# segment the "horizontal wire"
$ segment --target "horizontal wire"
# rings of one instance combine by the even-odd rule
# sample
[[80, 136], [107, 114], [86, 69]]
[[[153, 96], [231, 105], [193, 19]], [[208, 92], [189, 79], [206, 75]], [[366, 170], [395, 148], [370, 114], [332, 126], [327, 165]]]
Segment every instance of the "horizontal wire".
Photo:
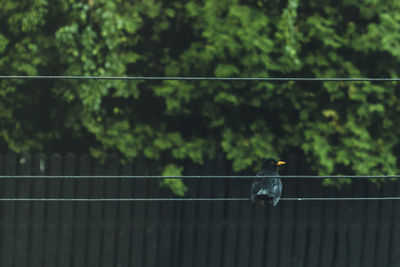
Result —
[[132, 202], [165, 201], [247, 201], [251, 198], [0, 198], [0, 201], [19, 201], [26, 202], [24, 201], [43, 202], [64, 202], [68, 201], [77, 202]]
[[[100, 175], [84, 176], [76, 175], [78, 176], [68, 175], [64, 176], [56, 175], [47, 175], [49, 176], [41, 175], [1, 175], [0, 179], [258, 179], [269, 176], [217, 176], [213, 175], [205, 176], [137, 176], [139, 175], [131, 176], [106, 176]], [[377, 175], [361, 176], [353, 175], [347, 176], [327, 175], [323, 176], [307, 175], [287, 175], [285, 176], [279, 176], [279, 178], [286, 179], [399, 179], [400, 175]]]
[[315, 81], [338, 82], [342, 81], [345, 82], [368, 82], [366, 81], [375, 82], [380, 82], [389, 81], [396, 82], [400, 81], [400, 78], [333, 78], [322, 78], [300, 77], [260, 77], [250, 78], [242, 77], [244, 78], [224, 77], [185, 77], [151, 76], [65, 76], [67, 75], [61, 76], [50, 75], [48, 76], [29, 76], [7, 75], [1, 75], [0, 79], [71, 79], [78, 80], [76, 79], [85, 80], [176, 80], [197, 81], [201, 80], [212, 81]]
[[[0, 198], [0, 202], [66, 202], [140, 202], [163, 201], [228, 201], [250, 201], [250, 198]], [[280, 201], [358, 201], [365, 200], [369, 201], [376, 200], [374, 201], [393, 200], [400, 200], [400, 197], [343, 197], [339, 198], [331, 197], [333, 198], [327, 197], [300, 197], [302, 198], [294, 197], [290, 197], [288, 198], [281, 198]]]
[[282, 198], [279, 200], [288, 201], [352, 201], [371, 200], [400, 200], [400, 197], [343, 197], [339, 198], [331, 197], [333, 198], [327, 197], [306, 197], [304, 198]]

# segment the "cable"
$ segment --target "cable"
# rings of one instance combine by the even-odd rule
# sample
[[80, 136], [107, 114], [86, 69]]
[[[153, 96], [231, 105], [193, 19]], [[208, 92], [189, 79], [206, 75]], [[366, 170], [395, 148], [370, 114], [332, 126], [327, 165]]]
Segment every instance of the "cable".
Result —
[[[47, 176], [41, 175], [36, 176], [32, 175], [2, 175], [0, 179], [258, 179], [269, 176], [218, 176], [214, 175], [204, 176], [142, 176], [138, 175], [130, 176], [104, 176], [100, 175], [84, 176], [76, 175], [78, 176], [68, 175], [64, 176], [56, 175], [51, 175]], [[399, 179], [400, 175], [393, 175], [359, 176], [353, 175], [347, 176], [327, 175], [323, 176], [303, 175], [289, 175], [287, 176], [279, 176], [279, 178], [284, 179]]]
[[[250, 201], [250, 198], [0, 198], [0, 202], [136, 202], [171, 201], [177, 202], [178, 201]], [[400, 197], [350, 197], [334, 198], [313, 197], [295, 198], [291, 197], [289, 198], [281, 198], [280, 201], [357, 201], [366, 200], [370, 201], [373, 200], [377, 201], [390, 200], [400, 200]]]
[[10, 201], [15, 202], [13, 201], [27, 202], [25, 201], [34, 202], [65, 202], [69, 201], [76, 202], [134, 202], [165, 201], [247, 201], [251, 198], [0, 198], [0, 201], [6, 202]]
[[344, 197], [339, 198], [331, 197], [333, 198], [326, 197], [328, 198], [322, 197], [309, 197], [311, 198], [306, 197], [304, 198], [282, 198], [279, 200], [288, 201], [352, 201], [371, 200], [400, 200], [400, 197]]
[[300, 77], [264, 77], [266, 78], [258, 77], [252, 78], [214, 77], [184, 77], [142, 76], [70, 76], [66, 75], [62, 76], [56, 76], [52, 75], [46, 76], [29, 76], [7, 75], [1, 75], [0, 79], [71, 79], [78, 80], [76, 79], [85, 80], [174, 80], [197, 81], [201, 80], [214, 81], [310, 81], [341, 82], [339, 81], [346, 82], [382, 82], [387, 81], [396, 82], [400, 81], [400, 78], [322, 78]]

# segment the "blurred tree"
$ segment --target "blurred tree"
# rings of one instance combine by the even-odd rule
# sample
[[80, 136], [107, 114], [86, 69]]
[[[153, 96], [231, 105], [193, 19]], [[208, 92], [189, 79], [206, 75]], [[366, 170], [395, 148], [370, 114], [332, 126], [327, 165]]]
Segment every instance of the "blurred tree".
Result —
[[[236, 171], [248, 168], [261, 158], [283, 156], [295, 151], [306, 157], [312, 169], [320, 174], [389, 174], [396, 170], [399, 153], [400, 95], [399, 85], [390, 83], [286, 82], [228, 82], [77, 80], [0, 80], [0, 147], [18, 152], [31, 151], [90, 151], [93, 156], [102, 158], [111, 150], [130, 158], [141, 154], [164, 163], [163, 174], [182, 174], [179, 163], [187, 159], [200, 164], [205, 157], [212, 157], [218, 152], [225, 152]], [[3, 75], [98, 75], [117, 76], [132, 75], [246, 77], [294, 76], [299, 77], [396, 77], [400, 64], [400, 2], [395, 0], [358, 0], [329, 2], [288, 0], [250, 1], [229, 0], [123, 1], [90, 0], [20, 1], [0, 0], [0, 70]], [[177, 193], [184, 193], [183, 184], [165, 181]]]

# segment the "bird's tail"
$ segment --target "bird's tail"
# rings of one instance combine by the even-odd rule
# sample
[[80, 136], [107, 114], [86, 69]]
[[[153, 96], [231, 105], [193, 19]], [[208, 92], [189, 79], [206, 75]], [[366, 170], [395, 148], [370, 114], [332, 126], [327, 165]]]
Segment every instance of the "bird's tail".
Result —
[[252, 201], [254, 202], [265, 203], [274, 204], [272, 205], [276, 206], [279, 200], [279, 197], [277, 200], [275, 196], [271, 196], [267, 189], [261, 189], [252, 197]]

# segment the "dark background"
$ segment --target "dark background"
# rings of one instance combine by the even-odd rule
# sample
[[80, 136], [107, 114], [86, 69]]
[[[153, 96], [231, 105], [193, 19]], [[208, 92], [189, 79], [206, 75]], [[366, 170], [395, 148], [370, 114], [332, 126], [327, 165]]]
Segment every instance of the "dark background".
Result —
[[[268, 206], [256, 207], [247, 201], [233, 202], [106, 202], [86, 203], [28, 202], [24, 203], [0, 202], [0, 266], [28, 266], [32, 267], [47, 266], [161, 266], [165, 267], [186, 266], [352, 266], [399, 266], [400, 258], [400, 203], [389, 201], [280, 201], [276, 207]], [[174, 197], [168, 188], [160, 188], [157, 180], [101, 179], [92, 178], [86, 179], [0, 179], [1, 197], [6, 198], [21, 197], [111, 198], [122, 197]], [[49, 156], [39, 155], [5, 155], [0, 158], [0, 174], [8, 175], [158, 175], [154, 170], [157, 163], [141, 159], [122, 165], [116, 156], [111, 156], [103, 165], [86, 155], [78, 156], [71, 154], [64, 156], [54, 154]], [[290, 180], [283, 180], [283, 197], [322, 197], [358, 197], [393, 196], [400, 192], [400, 184], [389, 182], [380, 187], [363, 179], [339, 190], [322, 186], [318, 180]], [[248, 197], [251, 180], [208, 180], [185, 180], [188, 190], [186, 197]], [[231, 175], [229, 164], [221, 155], [215, 160], [206, 162], [204, 166], [188, 165], [186, 175]], [[295, 159], [291, 159], [284, 173], [291, 174], [299, 166]]]

